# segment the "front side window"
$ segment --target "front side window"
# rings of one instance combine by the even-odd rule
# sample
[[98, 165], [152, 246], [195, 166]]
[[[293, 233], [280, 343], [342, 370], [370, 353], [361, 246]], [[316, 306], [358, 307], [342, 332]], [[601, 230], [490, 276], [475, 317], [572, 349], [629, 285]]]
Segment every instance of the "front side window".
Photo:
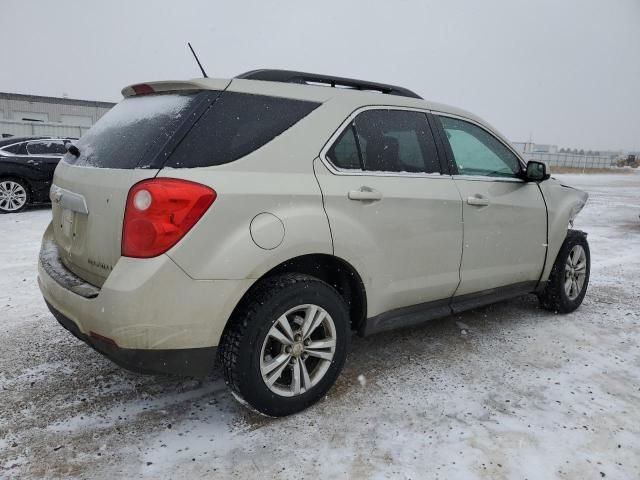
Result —
[[464, 175], [499, 177], [517, 177], [521, 171], [521, 166], [517, 157], [500, 141], [483, 129], [469, 122], [443, 116], [439, 117], [449, 142], [459, 174]]
[[384, 172], [441, 173], [434, 142], [425, 114], [420, 112], [397, 110], [367, 110], [357, 115], [352, 123], [340, 136], [329, 150], [327, 156], [335, 166], [344, 169], [361, 169], [365, 171]]

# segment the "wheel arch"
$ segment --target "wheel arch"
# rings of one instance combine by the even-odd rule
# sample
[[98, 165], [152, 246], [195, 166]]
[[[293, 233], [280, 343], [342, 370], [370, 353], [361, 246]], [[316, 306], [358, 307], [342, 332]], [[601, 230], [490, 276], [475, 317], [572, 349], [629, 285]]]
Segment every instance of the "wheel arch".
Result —
[[349, 309], [351, 325], [352, 330], [360, 331], [366, 319], [367, 305], [366, 289], [361, 277], [357, 270], [347, 261], [339, 257], [328, 254], [315, 253], [297, 256], [284, 261], [267, 271], [253, 283], [240, 299], [233, 311], [227, 325], [236, 312], [252, 294], [255, 287], [264, 279], [281, 275], [287, 273], [293, 273], [306, 274], [317, 278], [327, 283], [336, 289], [343, 298]]
[[573, 220], [586, 204], [588, 197], [588, 193], [564, 185], [554, 180], [540, 183], [540, 188], [543, 194], [547, 206], [548, 224], [547, 256], [545, 265], [540, 280], [544, 282], [548, 280], [557, 257], [572, 225]]

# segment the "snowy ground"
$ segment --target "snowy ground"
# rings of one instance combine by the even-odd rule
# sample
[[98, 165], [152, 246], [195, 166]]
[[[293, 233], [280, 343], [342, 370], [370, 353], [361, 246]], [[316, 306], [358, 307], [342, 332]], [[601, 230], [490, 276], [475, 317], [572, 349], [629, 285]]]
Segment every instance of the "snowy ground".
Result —
[[275, 420], [251, 414], [232, 399], [218, 373], [202, 382], [131, 374], [117, 367], [65, 332], [47, 311], [36, 286], [35, 266], [40, 237], [51, 214], [46, 208], [0, 218], [0, 477], [117, 477], [318, 478], [520, 478], [537, 479], [640, 478], [640, 184], [640, 174], [626, 175], [563, 175], [565, 182], [588, 190], [592, 197], [575, 225], [589, 232], [593, 263], [591, 284], [582, 307], [572, 315], [558, 316], [539, 309], [535, 298], [526, 297], [433, 322], [423, 327], [354, 340], [347, 366], [337, 385], [319, 405], [290, 418]]

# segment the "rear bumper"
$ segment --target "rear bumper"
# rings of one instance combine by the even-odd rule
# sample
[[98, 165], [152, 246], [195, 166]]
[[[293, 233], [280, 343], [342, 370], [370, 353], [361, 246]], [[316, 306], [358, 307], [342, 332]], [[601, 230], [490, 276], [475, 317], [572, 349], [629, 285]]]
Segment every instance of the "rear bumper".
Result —
[[208, 374], [212, 371], [216, 357], [217, 347], [210, 347], [186, 349], [161, 350], [128, 349], [119, 347], [101, 339], [82, 333], [76, 324], [70, 319], [57, 310], [50, 304], [46, 302], [51, 312], [61, 325], [75, 336], [123, 368], [134, 372], [146, 374], [164, 374], [194, 376], [203, 376]]
[[38, 268], [38, 283], [43, 296], [51, 311], [61, 324], [79, 338], [124, 367], [136, 371], [197, 375], [209, 371], [215, 360], [215, 351], [227, 321], [235, 307], [253, 280], [195, 280], [188, 276], [166, 254], [150, 259], [120, 258], [103, 285], [99, 288], [85, 282], [70, 272], [58, 258], [58, 250], [53, 241], [50, 227], [45, 233]]

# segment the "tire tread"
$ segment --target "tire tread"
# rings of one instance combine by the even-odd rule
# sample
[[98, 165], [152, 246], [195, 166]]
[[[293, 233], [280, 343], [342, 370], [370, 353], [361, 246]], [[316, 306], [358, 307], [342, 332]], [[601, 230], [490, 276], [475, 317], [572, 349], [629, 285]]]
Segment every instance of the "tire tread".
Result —
[[242, 395], [240, 387], [240, 376], [242, 372], [238, 367], [241, 343], [242, 339], [247, 335], [251, 319], [256, 318], [259, 310], [266, 300], [272, 296], [275, 291], [284, 289], [300, 283], [319, 283], [333, 289], [329, 284], [315, 277], [308, 275], [296, 273], [288, 273], [275, 277], [265, 278], [254, 287], [240, 304], [230, 319], [224, 332], [219, 347], [219, 357], [225, 382], [232, 391], [234, 396], [243, 404], [249, 405]]
[[[582, 244], [586, 248], [587, 258], [589, 258], [589, 250], [585, 232], [579, 230], [569, 229], [567, 235], [557, 256], [548, 280], [544, 289], [538, 297], [542, 307], [548, 310], [563, 313], [568, 313], [576, 309], [582, 301], [584, 293], [574, 302], [571, 303], [563, 298], [562, 293], [564, 286], [564, 273], [566, 257], [570, 249], [577, 244]], [[589, 278], [589, 265], [584, 288], [586, 292]]]

